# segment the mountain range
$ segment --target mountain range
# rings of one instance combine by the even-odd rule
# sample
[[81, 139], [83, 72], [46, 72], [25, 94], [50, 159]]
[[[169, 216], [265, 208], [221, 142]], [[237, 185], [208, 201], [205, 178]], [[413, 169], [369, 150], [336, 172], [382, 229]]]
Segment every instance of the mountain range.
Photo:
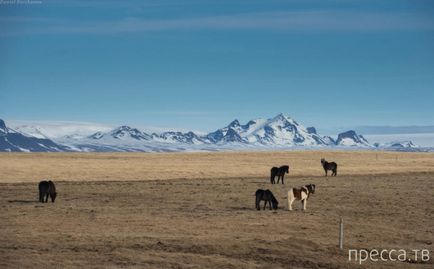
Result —
[[333, 148], [370, 149], [415, 150], [419, 148], [410, 141], [399, 142], [391, 142], [387, 144], [371, 144], [361, 135], [352, 130], [338, 134], [336, 138], [328, 136], [322, 136], [318, 134], [315, 127], [305, 127], [290, 117], [280, 114], [270, 119], [259, 119], [251, 120], [242, 125], [237, 119], [225, 126], [207, 134], [200, 134], [190, 131], [186, 132], [174, 131], [154, 132], [148, 133], [136, 128], [125, 125], [110, 129], [85, 126], [93, 133], [87, 133], [81, 128], [62, 128], [70, 131], [62, 132], [62, 136], [56, 136], [45, 131], [43, 127], [35, 125], [16, 125], [13, 129], [6, 126], [3, 120], [0, 120], [0, 151], [100, 151], [104, 152], [111, 151], [140, 151], [151, 152], [174, 151], [202, 151], [235, 150], [250, 149], [254, 150], [304, 148]]

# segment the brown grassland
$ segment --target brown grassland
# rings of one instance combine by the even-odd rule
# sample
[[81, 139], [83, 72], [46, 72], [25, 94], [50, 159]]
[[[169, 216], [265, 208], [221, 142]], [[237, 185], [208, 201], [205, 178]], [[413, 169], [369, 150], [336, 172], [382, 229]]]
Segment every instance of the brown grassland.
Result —
[[[415, 260], [412, 249], [427, 249], [434, 255], [434, 153], [354, 152], [307, 151], [297, 152], [164, 153], [0, 153], [0, 268], [263, 268], [434, 268], [433, 256], [429, 261]], [[348, 249], [407, 249], [409, 261], [363, 262], [348, 261]], [[291, 187], [304, 185], [310, 183], [317, 184], [316, 193], [309, 199], [306, 212], [300, 211], [300, 202], [294, 202], [294, 212], [287, 211], [286, 192]], [[270, 188], [280, 202], [278, 211], [257, 211], [254, 207], [254, 191], [259, 188]], [[40, 204], [37, 200], [37, 182], [45, 178], [53, 179], [59, 194], [55, 203]], [[289, 164], [291, 168], [284, 185], [269, 185], [269, 169], [273, 166]], [[325, 177], [319, 160], [323, 157], [339, 164], [337, 177]], [[344, 218], [345, 230], [344, 252], [337, 249], [339, 217]]]

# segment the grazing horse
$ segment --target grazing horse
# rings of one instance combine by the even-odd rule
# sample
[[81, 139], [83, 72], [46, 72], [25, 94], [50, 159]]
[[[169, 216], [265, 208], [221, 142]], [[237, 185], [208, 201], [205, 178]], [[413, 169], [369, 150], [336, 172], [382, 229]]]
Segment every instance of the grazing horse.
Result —
[[278, 184], [280, 179], [282, 180], [282, 184], [284, 184], [284, 177], [285, 173], [289, 173], [289, 166], [287, 165], [285, 165], [278, 168], [279, 167], [272, 167], [270, 173], [271, 171], [270, 180], [271, 184], [275, 184], [275, 179], [276, 175], [278, 177], [277, 184]]
[[270, 211], [273, 207], [274, 210], [277, 210], [278, 206], [278, 202], [271, 191], [267, 189], [267, 190], [258, 189], [255, 194], [256, 198], [256, 209], [259, 210], [260, 210], [260, 203], [261, 201], [265, 201], [264, 206], [264, 210], [265, 210], [267, 202], [269, 203], [269, 207]]
[[337, 176], [337, 163], [333, 162], [327, 162], [323, 157], [321, 160], [321, 163], [325, 172], [325, 176], [327, 176], [328, 170], [331, 170], [332, 172], [332, 176]]
[[302, 204], [304, 212], [306, 209], [307, 199], [308, 199], [310, 195], [315, 193], [315, 184], [310, 184], [302, 187], [298, 189], [297, 188], [293, 188], [288, 191], [288, 210], [292, 212], [292, 203], [296, 200], [300, 200]]
[[45, 202], [48, 202], [48, 196], [50, 196], [52, 202], [54, 203], [55, 200], [57, 195], [56, 189], [54, 184], [51, 180], [49, 181], [41, 181], [39, 184], [39, 201], [43, 203], [44, 203], [44, 195], [45, 197]]

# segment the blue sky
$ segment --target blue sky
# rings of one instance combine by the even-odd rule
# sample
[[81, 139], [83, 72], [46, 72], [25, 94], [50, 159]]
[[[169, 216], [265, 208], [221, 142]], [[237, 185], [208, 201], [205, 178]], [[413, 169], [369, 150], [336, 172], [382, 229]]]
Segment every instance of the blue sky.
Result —
[[354, 1], [299, 0], [289, 1], [192, 1], [69, 1], [36, 1], [31, 4], [8, 3], [0, 0], [0, 118], [18, 120], [66, 120], [181, 128], [207, 131], [223, 126], [236, 117], [243, 122], [256, 117], [271, 117], [282, 112], [309, 126], [328, 128], [365, 125], [434, 125], [434, 2], [421, 0], [401, 1]]

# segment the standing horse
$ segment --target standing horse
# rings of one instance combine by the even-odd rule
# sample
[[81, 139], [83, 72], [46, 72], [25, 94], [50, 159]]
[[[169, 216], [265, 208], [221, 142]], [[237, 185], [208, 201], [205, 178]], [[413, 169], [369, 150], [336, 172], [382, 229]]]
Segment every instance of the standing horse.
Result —
[[310, 195], [315, 193], [315, 184], [309, 184], [311, 185], [306, 185], [298, 189], [297, 188], [293, 188], [288, 191], [288, 210], [292, 212], [292, 203], [296, 200], [300, 200], [302, 204], [304, 212], [306, 209], [307, 199], [308, 199]]
[[[43, 203], [46, 202], [44, 203], [48, 202], [48, 196], [50, 196], [52, 202], [54, 203], [55, 200], [57, 195], [56, 189], [54, 184], [51, 180], [49, 181], [42, 181], [40, 182], [38, 187], [39, 191], [39, 201]], [[44, 200], [45, 197], [45, 202]]]
[[285, 165], [278, 168], [279, 167], [272, 167], [270, 171], [270, 180], [271, 184], [275, 184], [275, 179], [276, 175], [278, 177], [277, 184], [279, 183], [280, 179], [282, 180], [282, 184], [284, 184], [284, 177], [285, 173], [289, 173], [289, 166], [287, 165]]
[[258, 210], [260, 210], [260, 203], [261, 201], [265, 201], [264, 206], [264, 210], [265, 210], [267, 202], [269, 203], [269, 209], [271, 210], [273, 206], [274, 211], [275, 210], [277, 210], [278, 206], [278, 202], [271, 191], [267, 189], [267, 190], [258, 189], [255, 194], [256, 198], [256, 203], [255, 203], [257, 211]]
[[333, 162], [327, 162], [323, 157], [321, 160], [321, 163], [325, 172], [325, 176], [327, 176], [328, 172], [328, 170], [331, 170], [332, 172], [332, 176], [337, 176], [337, 163]]

